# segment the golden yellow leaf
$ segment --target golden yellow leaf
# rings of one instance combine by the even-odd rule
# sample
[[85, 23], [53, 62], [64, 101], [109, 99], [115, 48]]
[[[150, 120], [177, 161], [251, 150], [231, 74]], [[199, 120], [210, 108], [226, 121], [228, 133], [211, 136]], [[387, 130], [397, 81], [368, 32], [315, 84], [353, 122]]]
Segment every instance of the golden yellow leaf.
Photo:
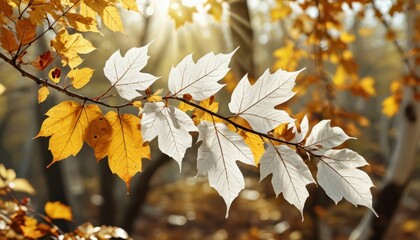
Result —
[[56, 202], [47, 202], [44, 207], [45, 212], [48, 217], [52, 219], [62, 219], [70, 221], [72, 221], [72, 215], [71, 208], [68, 206], [58, 201], [54, 201]]
[[29, 13], [29, 18], [32, 24], [35, 25], [41, 25], [46, 22], [44, 22], [47, 15], [47, 13], [52, 13], [54, 9], [54, 5], [53, 4], [45, 3], [46, 2], [36, 3], [32, 4]]
[[344, 67], [342, 65], [338, 65], [338, 66], [332, 80], [333, 80], [334, 84], [338, 86], [343, 86], [345, 84], [346, 80], [346, 71]]
[[90, 8], [95, 12], [99, 14], [102, 19], [102, 20], [106, 27], [115, 32], [124, 32], [123, 25], [118, 9], [114, 6], [112, 1], [102, 0], [85, 0], [86, 5]]
[[1, 30], [0, 42], [4, 50], [10, 53], [14, 52], [19, 48], [19, 44], [18, 44], [16, 39], [14, 33], [8, 29], [2, 27]]
[[276, 3], [275, 7], [272, 9], [271, 13], [271, 17], [273, 21], [277, 20], [281, 20], [288, 16], [289, 16], [292, 11], [292, 10], [287, 2], [286, 3], [282, 0], [277, 0]]
[[344, 42], [345, 43], [349, 43], [353, 42], [356, 38], [355, 35], [352, 34], [347, 32], [344, 32], [340, 34], [340, 40]]
[[38, 229], [38, 223], [36, 219], [28, 216], [24, 216], [24, 224], [19, 226], [21, 229], [23, 234], [26, 238], [35, 239], [41, 238], [41, 237], [45, 235]]
[[0, 82], [0, 95], [1, 95], [6, 91], [6, 87], [2, 84]]
[[91, 43], [91, 42], [87, 40], [79, 33], [69, 34], [66, 29], [62, 29], [57, 35], [54, 40], [51, 41], [51, 44], [55, 50], [62, 58], [62, 62], [63, 66], [69, 65], [71, 69], [74, 68], [81, 64], [83, 61], [78, 54], [86, 54], [91, 52], [96, 49]]
[[180, 0], [175, 0], [171, 1], [169, 6], [168, 13], [169, 17], [173, 19], [175, 23], [175, 27], [178, 28], [184, 25], [185, 23], [193, 21], [193, 17], [192, 19], [193, 14], [197, 12], [197, 9], [194, 7], [190, 7], [183, 5], [182, 1]]
[[47, 98], [49, 94], [49, 90], [48, 87], [44, 86], [42, 86], [38, 91], [38, 103], [40, 103], [44, 102]]
[[138, 5], [137, 7], [136, 0], [119, 0], [119, 1], [124, 9], [132, 11], [139, 12]]
[[71, 70], [70, 71], [67, 76], [71, 79], [72, 83], [72, 86], [77, 89], [79, 89], [86, 85], [90, 80], [93, 74], [94, 70], [95, 69], [87, 68], [88, 67], [80, 69], [76, 68]]
[[401, 99], [395, 96], [396, 95], [391, 95], [383, 100], [382, 105], [382, 112], [389, 117], [391, 117], [395, 115], [398, 112]]
[[142, 102], [140, 101], [134, 101], [133, 103], [132, 101], [132, 106], [133, 106], [140, 109], [141, 107], [142, 109]]
[[27, 44], [34, 40], [36, 36], [35, 29], [36, 31], [36, 26], [28, 19], [20, 19], [22, 20], [18, 20], [16, 24], [16, 35], [19, 42], [23, 45]]
[[220, 22], [223, 14], [223, 0], [207, 0], [206, 5], [207, 6], [209, 6], [208, 14], [212, 15], [217, 22]]
[[370, 96], [372, 96], [376, 95], [376, 91], [374, 85], [375, 82], [373, 78], [371, 77], [365, 77], [361, 79], [359, 84], [362, 89]]
[[101, 116], [92, 120], [89, 124], [89, 128], [87, 128], [85, 136], [85, 140], [88, 145], [94, 149], [95, 158], [99, 161], [108, 155], [108, 150], [112, 135], [112, 128], [110, 124], [106, 118]]
[[260, 159], [264, 152], [265, 152], [264, 143], [264, 142], [260, 136], [252, 133], [241, 130], [239, 134], [242, 136], [245, 142], [250, 148], [253, 154], [255, 163], [258, 164], [259, 164]]
[[72, 13], [67, 13], [66, 16], [68, 22], [70, 26], [79, 31], [84, 32], [99, 32], [98, 28], [97, 27], [97, 22], [95, 18], [90, 17], [86, 17], [80, 14]]
[[105, 116], [112, 127], [112, 134], [111, 141], [109, 145], [108, 161], [111, 171], [119, 176], [126, 183], [128, 191], [131, 179], [136, 173], [141, 171], [142, 165], [141, 159], [144, 158], [150, 159], [150, 150], [149, 146], [143, 144], [140, 128], [140, 119], [136, 116], [129, 114], [124, 114], [120, 115], [110, 110]]
[[184, 102], [180, 102], [178, 106], [178, 110], [179, 108], [180, 110], [185, 112], [190, 111], [192, 111], [196, 108]]
[[102, 115], [101, 111], [97, 105], [83, 105], [74, 101], [65, 101], [51, 108], [46, 114], [48, 118], [44, 120], [40, 130], [36, 137], [44, 137], [51, 136], [49, 143], [49, 148], [53, 156], [53, 161], [47, 166], [51, 166], [55, 162], [66, 158], [71, 155], [75, 156], [80, 150], [82, 148], [84, 137], [86, 130], [89, 126], [90, 121]]
[[[196, 125], [199, 124], [200, 121], [205, 120], [211, 122], [213, 122], [213, 119], [217, 120], [212, 116], [212, 115], [202, 110], [197, 108], [193, 113], [193, 120]], [[215, 113], [217, 113], [219, 105], [219, 103], [214, 101], [214, 96], [211, 97], [200, 102], [200, 106]]]

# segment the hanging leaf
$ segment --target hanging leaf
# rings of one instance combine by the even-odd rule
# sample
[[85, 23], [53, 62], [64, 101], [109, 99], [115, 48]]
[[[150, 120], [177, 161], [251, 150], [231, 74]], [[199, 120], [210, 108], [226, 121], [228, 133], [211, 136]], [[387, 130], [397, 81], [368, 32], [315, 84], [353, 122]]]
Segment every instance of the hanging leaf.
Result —
[[224, 85], [218, 83], [227, 73], [230, 70], [228, 66], [233, 55], [236, 50], [228, 54], [216, 54], [215, 56], [213, 52], [207, 54], [201, 58], [195, 64], [191, 55], [186, 56], [176, 67], [172, 67], [169, 75], [168, 84], [169, 89], [174, 96], [182, 97], [185, 94], [190, 94], [194, 100], [198, 100], [200, 101], [208, 98], [217, 93]]
[[229, 106], [230, 111], [241, 117], [245, 118], [250, 124], [254, 130], [264, 133], [266, 133], [281, 124], [291, 122], [294, 120], [284, 111], [274, 109], [274, 107], [290, 99], [295, 94], [292, 90], [295, 84], [295, 80], [297, 76], [302, 70], [294, 72], [288, 72], [281, 70], [277, 70], [274, 74], [270, 74], [267, 69], [252, 87], [246, 76], [244, 76], [232, 93], [232, 97]]
[[307, 165], [303, 161], [303, 160], [295, 151], [284, 145], [273, 146], [269, 146], [264, 154], [261, 158], [260, 162], [261, 180], [271, 174], [272, 174], [272, 184], [277, 197], [281, 193], [283, 193], [284, 198], [290, 203], [296, 206], [301, 213], [303, 221], [303, 210], [305, 202], [309, 195], [306, 185], [310, 184], [315, 182]]
[[154, 103], [146, 103], [142, 111], [143, 115], [141, 122], [143, 136], [145, 141], [151, 141], [158, 136], [158, 145], [160, 150], [177, 161], [181, 171], [182, 162], [187, 148], [191, 147], [192, 143], [192, 138], [189, 132], [198, 130], [189, 116], [184, 112], [172, 106], [165, 106], [165, 103], [161, 102]]
[[147, 53], [149, 45], [139, 48], [132, 48], [127, 51], [126, 55], [122, 57], [119, 50], [115, 52], [111, 56], [106, 62], [104, 69], [104, 74], [116, 89], [120, 96], [128, 100], [131, 100], [142, 95], [136, 91], [138, 90], [143, 91], [145, 90], [158, 79], [158, 78], [150, 74], [140, 72], [145, 66], [149, 57]]
[[252, 153], [248, 146], [245, 143], [241, 136], [231, 131], [222, 123], [213, 123], [206, 121], [200, 121], [202, 122], [198, 125], [199, 135], [198, 141], [202, 141], [202, 143], [198, 150], [197, 164], [198, 174], [196, 175], [208, 175], [210, 186], [216, 189], [223, 198], [227, 206], [226, 217], [228, 217], [228, 213], [232, 202], [238, 195], [241, 190], [245, 188], [244, 178], [235, 161], [240, 161], [246, 164], [255, 165]]

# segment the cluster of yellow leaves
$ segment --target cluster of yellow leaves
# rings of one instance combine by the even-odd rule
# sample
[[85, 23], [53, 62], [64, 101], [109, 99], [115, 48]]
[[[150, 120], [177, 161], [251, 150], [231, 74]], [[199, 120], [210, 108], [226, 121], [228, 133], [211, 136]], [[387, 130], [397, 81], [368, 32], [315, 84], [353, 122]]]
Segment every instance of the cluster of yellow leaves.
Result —
[[198, 12], [197, 11], [196, 7], [192, 7], [186, 6], [183, 4], [181, 0], [172, 0], [174, 1], [170, 1], [168, 12], [168, 16], [173, 19], [175, 23], [175, 27], [178, 28], [184, 25], [185, 23], [194, 21], [193, 20], [193, 14]]
[[98, 106], [93, 104], [89, 105], [81, 104], [74, 101], [65, 101], [51, 108], [46, 114], [48, 117], [43, 123], [39, 132], [36, 137], [50, 137], [49, 144], [49, 149], [53, 155], [53, 159], [50, 165], [72, 155], [75, 156], [81, 149], [85, 142], [94, 149], [96, 159], [99, 161], [108, 155], [108, 160], [111, 171], [116, 174], [125, 181], [128, 188], [131, 179], [137, 172], [141, 171], [141, 159], [146, 158], [150, 159], [150, 148], [143, 143], [139, 125], [140, 120], [137, 116], [126, 114], [121, 115], [111, 111], [104, 116]]
[[[353, 133], [358, 132], [356, 127], [346, 123], [346, 119], [339, 119], [339, 116], [344, 116], [346, 111], [335, 105], [333, 101], [338, 91], [347, 91], [367, 99], [376, 95], [374, 78], [367, 76], [363, 77], [359, 76], [359, 68], [351, 50], [351, 44], [356, 40], [356, 36], [351, 32], [347, 31], [342, 19], [344, 14], [343, 5], [349, 6], [345, 0], [333, 1], [298, 1], [294, 0], [284, 1], [278, 0], [270, 15], [273, 21], [284, 21], [285, 33], [285, 41], [283, 46], [275, 51], [273, 55], [277, 61], [273, 64], [275, 69], [281, 68], [290, 71], [299, 70], [299, 63], [309, 61], [314, 62], [314, 70], [304, 72], [297, 85], [298, 95], [311, 100], [301, 111], [315, 114], [319, 119], [326, 118], [333, 118], [336, 124], [341, 124], [346, 132]], [[323, 13], [315, 17], [311, 15], [310, 8], [317, 8]], [[363, 0], [360, 1], [362, 9], [352, 9], [362, 17], [364, 10]], [[300, 7], [301, 11], [292, 11], [292, 4], [296, 9]], [[323, 93], [318, 92], [319, 89], [324, 89]], [[310, 93], [313, 97], [307, 98]]]

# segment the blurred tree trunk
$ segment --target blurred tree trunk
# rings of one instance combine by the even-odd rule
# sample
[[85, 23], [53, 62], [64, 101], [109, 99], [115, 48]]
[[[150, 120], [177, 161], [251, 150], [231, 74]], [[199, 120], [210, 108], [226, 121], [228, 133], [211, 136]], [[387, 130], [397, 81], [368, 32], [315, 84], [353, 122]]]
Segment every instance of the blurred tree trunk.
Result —
[[108, 165], [108, 156], [107, 158], [102, 160], [98, 163], [99, 167], [101, 184], [100, 187], [100, 191], [103, 198], [103, 202], [100, 207], [99, 214], [99, 218], [100, 224], [113, 226], [116, 225], [116, 208], [117, 204], [115, 200], [114, 192], [115, 186], [115, 177], [111, 172]]
[[250, 78], [255, 78], [254, 61], [253, 31], [252, 29], [249, 8], [246, 0], [231, 0], [229, 4], [230, 8], [230, 18], [229, 16], [231, 34], [232, 38], [232, 47], [235, 48], [239, 47], [239, 48], [233, 57], [232, 64], [232, 68], [235, 74], [238, 81], [247, 73]]
[[[417, 158], [418, 147], [420, 139], [420, 101], [416, 101], [414, 97], [415, 92], [419, 91], [418, 86], [408, 86], [404, 88], [404, 96], [396, 123], [397, 133], [396, 144], [388, 170], [378, 196], [374, 200], [374, 208], [380, 217], [375, 218], [371, 212], [367, 213], [359, 225], [354, 231], [349, 239], [383, 239], [386, 233], [406, 187], [408, 183]], [[415, 32], [415, 22], [420, 16], [420, 12], [416, 10], [415, 3], [420, 4], [420, 0], [416, 0], [407, 8], [407, 36], [409, 48], [420, 47], [420, 41], [414, 41], [413, 35]], [[408, 70], [412, 69], [418, 83], [420, 80], [420, 69], [416, 64], [414, 55], [407, 64]]]
[[[54, 164], [48, 168], [43, 167], [45, 177], [48, 191], [48, 195], [47, 197], [48, 201], [59, 201], [65, 204], [69, 204], [62, 172], [62, 164]], [[49, 138], [40, 137], [36, 141], [37, 145], [38, 143], [39, 155], [41, 162], [42, 166], [46, 166], [50, 164], [52, 159], [52, 156], [49, 150]], [[41, 126], [44, 119], [44, 115], [49, 109], [55, 105], [55, 100], [53, 96], [49, 96], [47, 100], [39, 106], [37, 102], [35, 107], [36, 111], [36, 122], [37, 126]], [[70, 231], [70, 227], [68, 221], [63, 220], [54, 221], [62, 231], [66, 232]]]

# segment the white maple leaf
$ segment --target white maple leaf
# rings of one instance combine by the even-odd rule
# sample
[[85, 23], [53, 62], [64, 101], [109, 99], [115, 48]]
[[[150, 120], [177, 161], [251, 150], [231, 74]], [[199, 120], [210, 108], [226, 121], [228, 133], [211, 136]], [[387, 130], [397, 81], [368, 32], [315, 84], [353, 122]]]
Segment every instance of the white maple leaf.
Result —
[[326, 151], [332, 148], [340, 145], [349, 139], [356, 139], [348, 136], [340, 127], [330, 127], [330, 120], [323, 120], [317, 124], [313, 127], [311, 132], [307, 139], [306, 138], [305, 148], [309, 151], [314, 154], [321, 155]]
[[300, 156], [295, 151], [284, 145], [277, 146], [269, 146], [261, 158], [260, 163], [261, 180], [271, 174], [272, 174], [272, 184], [277, 197], [281, 193], [283, 193], [284, 198], [290, 203], [296, 206], [301, 213], [303, 221], [303, 210], [305, 202], [309, 195], [306, 185], [310, 184], [315, 182], [309, 169]]
[[296, 143], [301, 143], [305, 138], [309, 130], [309, 124], [307, 116], [305, 115], [300, 124], [300, 130], [299, 132], [296, 125], [295, 122], [293, 122], [289, 123], [288, 126], [289, 128], [293, 128], [293, 132], [295, 135], [293, 139], [289, 142]]
[[325, 152], [323, 156], [324, 158], [328, 158], [332, 160], [335, 160], [334, 164], [342, 164], [348, 166], [346, 167], [351, 167], [355, 168], [364, 166], [368, 165], [367, 161], [360, 155], [356, 152], [346, 148], [344, 149], [337, 150], [335, 149], [331, 149]]
[[285, 111], [273, 109], [274, 107], [290, 99], [295, 94], [292, 90], [295, 84], [295, 80], [297, 76], [302, 70], [294, 72], [290, 72], [279, 70], [272, 74], [271, 75], [268, 68], [252, 87], [246, 75], [245, 75], [233, 91], [231, 101], [229, 104], [230, 111], [238, 116], [245, 118], [250, 124], [254, 130], [264, 133], [266, 133], [281, 124], [294, 121]]
[[217, 93], [226, 84], [220, 84], [217, 82], [224, 77], [230, 69], [228, 66], [233, 55], [236, 50], [228, 54], [215, 54], [212, 52], [207, 54], [201, 58], [195, 64], [191, 55], [186, 56], [176, 67], [172, 67], [169, 75], [168, 84], [169, 89], [173, 95], [181, 97], [185, 94], [190, 94], [194, 100], [204, 100]]
[[[372, 206], [372, 196], [370, 188], [374, 186], [368, 175], [364, 172], [358, 169], [345, 164], [341, 161], [334, 160], [326, 157], [321, 157], [317, 165], [318, 170], [317, 175], [317, 179], [320, 186], [324, 189], [326, 194], [337, 204], [343, 197], [356, 206], [361, 205], [368, 207], [377, 217], [377, 214]], [[343, 153], [338, 154], [334, 153], [336, 155], [343, 155]], [[345, 160], [349, 161], [350, 159]]]
[[172, 106], [167, 106], [162, 102], [158, 102], [154, 103], [146, 103], [142, 111], [143, 115], [141, 121], [141, 130], [144, 141], [151, 141], [158, 136], [158, 146], [161, 151], [171, 157], [178, 162], [181, 171], [182, 160], [184, 157], [187, 148], [191, 147], [192, 143], [192, 138], [189, 132], [194, 131], [198, 131], [191, 118], [184, 112]]
[[145, 90], [158, 79], [158, 78], [150, 74], [140, 72], [145, 66], [149, 57], [147, 54], [149, 44], [139, 48], [134, 47], [127, 51], [124, 57], [121, 56], [120, 50], [115, 51], [106, 62], [104, 69], [104, 74], [116, 89], [120, 96], [130, 101], [136, 97], [143, 96], [138, 91], [143, 91]]
[[196, 175], [208, 175], [209, 182], [210, 186], [216, 189], [223, 198], [227, 206], [226, 217], [228, 217], [228, 213], [232, 202], [238, 195], [241, 190], [245, 188], [244, 178], [239, 168], [236, 163], [237, 160], [250, 165], [254, 165], [253, 154], [240, 135], [231, 131], [223, 123], [211, 123], [207, 121], [201, 121], [198, 127], [199, 133], [199, 137], [198, 141], [202, 141], [202, 143], [198, 150], [197, 164], [198, 174]]

